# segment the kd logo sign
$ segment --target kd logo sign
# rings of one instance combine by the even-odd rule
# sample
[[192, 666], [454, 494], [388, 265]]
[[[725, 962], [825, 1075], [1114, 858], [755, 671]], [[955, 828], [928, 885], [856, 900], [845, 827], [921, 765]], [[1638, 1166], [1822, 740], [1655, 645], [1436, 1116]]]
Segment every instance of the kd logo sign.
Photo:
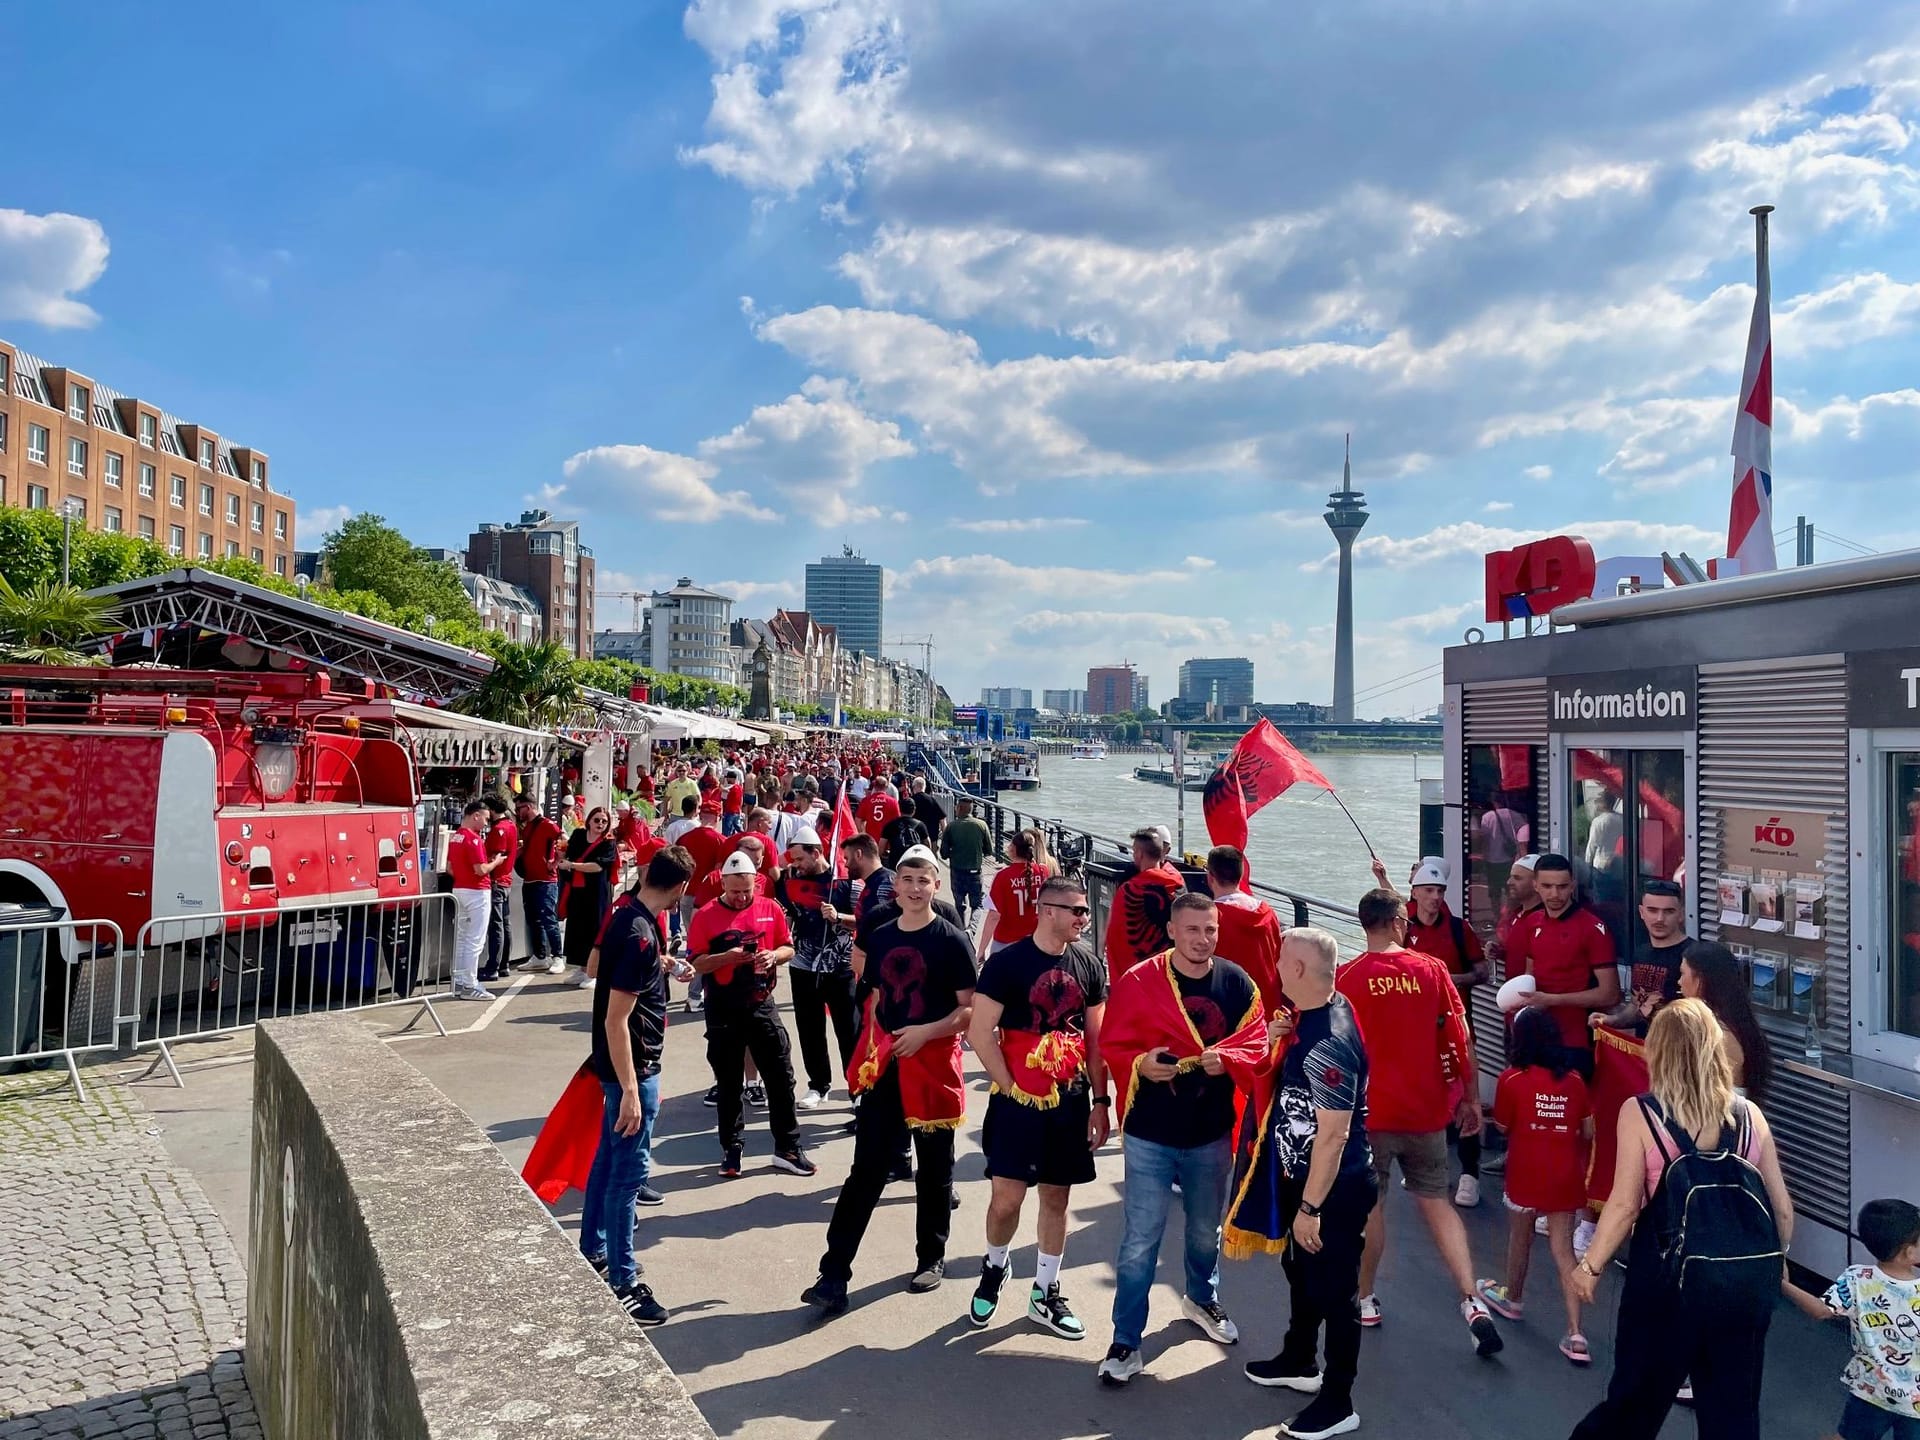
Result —
[[1767, 821], [1754, 827], [1754, 845], [1768, 845], [1784, 849], [1791, 848], [1795, 840], [1795, 831], [1790, 827], [1782, 824], [1779, 817], [1770, 817]]

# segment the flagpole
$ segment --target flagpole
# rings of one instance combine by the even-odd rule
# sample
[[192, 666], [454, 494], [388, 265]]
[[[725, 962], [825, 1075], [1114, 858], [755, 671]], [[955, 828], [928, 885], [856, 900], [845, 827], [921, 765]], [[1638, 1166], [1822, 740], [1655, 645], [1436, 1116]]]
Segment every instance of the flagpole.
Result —
[[1353, 825], [1357, 833], [1369, 851], [1370, 858], [1378, 860], [1378, 855], [1351, 812], [1341, 799], [1336, 791], [1330, 789], [1323, 792], [1332, 798]]

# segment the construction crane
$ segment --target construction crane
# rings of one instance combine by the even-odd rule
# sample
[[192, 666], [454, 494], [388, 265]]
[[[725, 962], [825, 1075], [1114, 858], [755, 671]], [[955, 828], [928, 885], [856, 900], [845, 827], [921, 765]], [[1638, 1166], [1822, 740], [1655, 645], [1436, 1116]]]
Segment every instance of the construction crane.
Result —
[[921, 651], [922, 661], [920, 670], [931, 679], [931, 660], [935, 645], [935, 638], [932, 634], [918, 635], [897, 636], [886, 642], [891, 647], [897, 649], [917, 649]]
[[650, 591], [596, 591], [596, 596], [601, 599], [632, 600], [632, 630], [637, 633], [643, 628], [643, 607], [645, 602], [650, 599]]

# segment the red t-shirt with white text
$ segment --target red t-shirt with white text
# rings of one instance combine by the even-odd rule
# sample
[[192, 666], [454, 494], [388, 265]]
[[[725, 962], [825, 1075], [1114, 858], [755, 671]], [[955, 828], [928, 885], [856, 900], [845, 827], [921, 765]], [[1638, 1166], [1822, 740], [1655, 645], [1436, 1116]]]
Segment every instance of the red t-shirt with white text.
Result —
[[1514, 1205], [1547, 1213], [1575, 1211], [1586, 1205], [1587, 1144], [1581, 1131], [1591, 1112], [1588, 1088], [1576, 1071], [1557, 1078], [1543, 1066], [1505, 1070], [1497, 1084], [1493, 1119], [1508, 1135], [1510, 1148], [1505, 1177], [1506, 1198]]
[[448, 868], [453, 880], [453, 888], [460, 890], [485, 890], [491, 888], [491, 877], [478, 869], [489, 860], [484, 835], [462, 826], [450, 837], [448, 851]]

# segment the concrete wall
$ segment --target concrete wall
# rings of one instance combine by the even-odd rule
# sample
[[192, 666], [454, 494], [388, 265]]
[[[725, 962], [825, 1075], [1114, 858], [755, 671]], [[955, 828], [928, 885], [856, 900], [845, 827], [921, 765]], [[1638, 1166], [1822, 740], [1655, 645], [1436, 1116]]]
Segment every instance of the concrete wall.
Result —
[[353, 1017], [336, 1015], [279, 1020], [259, 1027], [253, 1115], [247, 1376], [270, 1440], [514, 1440], [539, 1434], [636, 1435], [665, 1440], [712, 1440], [712, 1433], [679, 1382], [484, 1134], [468, 1117]]

